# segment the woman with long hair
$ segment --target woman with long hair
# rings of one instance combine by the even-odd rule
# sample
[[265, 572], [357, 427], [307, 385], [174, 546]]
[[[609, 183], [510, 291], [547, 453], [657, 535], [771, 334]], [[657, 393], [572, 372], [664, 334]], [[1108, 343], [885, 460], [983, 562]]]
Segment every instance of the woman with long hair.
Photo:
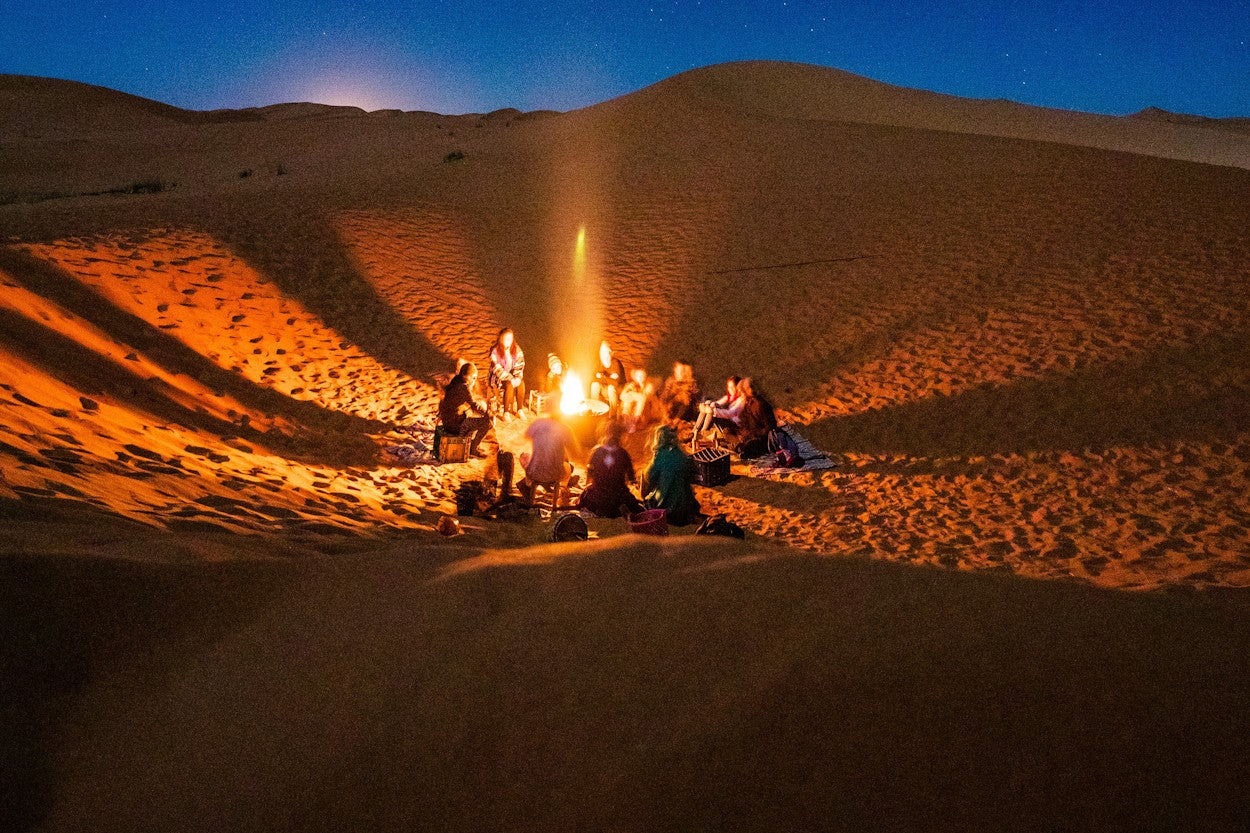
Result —
[[676, 429], [669, 425], [661, 425], [656, 430], [654, 437], [654, 458], [644, 478], [642, 488], [647, 506], [666, 509], [667, 523], [676, 526], [683, 526], [700, 519], [700, 506], [692, 489], [696, 476], [694, 461], [682, 448], [678, 440]]
[[505, 418], [518, 415], [523, 405], [525, 396], [524, 375], [525, 360], [523, 352], [516, 341], [514, 331], [509, 328], [504, 328], [499, 333], [489, 356], [490, 366], [488, 381], [493, 398], [497, 399]]
[[749, 459], [763, 456], [769, 452], [768, 435], [778, 427], [776, 416], [772, 405], [764, 395], [756, 389], [751, 379], [748, 377], [741, 380], [738, 387], [743, 403], [739, 419], [739, 443], [735, 449], [741, 459]]

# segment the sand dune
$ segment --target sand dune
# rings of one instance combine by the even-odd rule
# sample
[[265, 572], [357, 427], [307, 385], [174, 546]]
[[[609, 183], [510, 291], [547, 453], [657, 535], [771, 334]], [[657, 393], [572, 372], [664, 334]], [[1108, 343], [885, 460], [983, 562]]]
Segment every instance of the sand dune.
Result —
[[39, 637], [0, 648], [31, 683], [19, 703], [30, 720], [7, 748], [21, 768], [24, 819], [43, 818], [43, 830], [492, 829], [744, 830], [1241, 829], [1250, 810], [1240, 785], [1250, 772], [1244, 736], [1250, 722], [1250, 683], [1242, 660], [1250, 639], [1243, 607], [1193, 595], [1118, 594], [1080, 586], [841, 559], [802, 558], [756, 543], [649, 542], [626, 538], [599, 544], [486, 552], [400, 545], [372, 553], [297, 561], [168, 567], [79, 559], [2, 561], [0, 617]]
[[[1122, 119], [936, 96], [813, 67], [755, 62], [695, 70], [623, 98], [566, 114], [363, 113], [304, 104], [200, 115], [81, 84], [0, 78], [0, 560], [13, 577], [4, 632], [52, 634], [49, 642], [6, 641], [16, 673], [5, 780], [24, 795], [14, 826], [129, 828], [146, 813], [170, 827], [239, 827], [243, 820], [303, 829], [405, 823], [421, 815], [451, 827], [689, 829], [741, 818], [745, 829], [807, 828], [814, 817], [846, 830], [889, 818], [901, 829], [966, 829], [1015, 815], [1027, 826], [1242, 829], [1245, 717], [1243, 588], [1250, 585], [1250, 139], [1235, 126], [1145, 115]], [[656, 377], [685, 357], [711, 391], [731, 372], [755, 376], [790, 421], [838, 464], [825, 471], [739, 478], [698, 498], [759, 538], [740, 549], [625, 539], [623, 521], [596, 521], [586, 550], [543, 549], [548, 524], [471, 519], [451, 542], [433, 532], [458, 485], [486, 474], [484, 462], [439, 467], [391, 453], [428, 440], [440, 382], [459, 356], [480, 359], [500, 326], [512, 326], [535, 368], [554, 349], [584, 367], [601, 336]], [[519, 451], [523, 421], [499, 430], [502, 446]]]
[[898, 87], [833, 69], [780, 62], [751, 61], [692, 70], [652, 87], [660, 97], [677, 91], [704, 103], [729, 108], [764, 118], [843, 121], [1042, 141], [1244, 168], [1250, 167], [1250, 136], [1244, 135], [1246, 119], [1208, 119], [1170, 114], [1164, 119], [1151, 114], [1122, 118], [1044, 108], [1003, 100], [978, 100]]
[[[730, 372], [753, 374], [812, 439], [843, 462], [839, 471], [782, 484], [747, 478], [705, 498], [757, 531], [810, 550], [1079, 578], [1117, 587], [1250, 582], [1246, 553], [1247, 356], [1250, 175], [1235, 170], [1091, 149], [1109, 129], [1130, 145], [1144, 135], [1126, 121], [902, 90], [834, 71], [765, 62], [696, 70], [605, 105], [537, 120], [509, 111], [462, 117], [413, 114], [191, 124], [136, 131], [126, 148], [103, 133], [88, 138], [94, 168], [135, 165], [146, 144], [185, 185], [158, 195], [87, 197], [5, 206], [9, 389], [8, 490], [47, 501], [57, 496], [148, 519], [200, 498], [275, 501], [292, 525], [425, 529], [465, 471], [392, 468], [376, 449], [433, 414], [436, 380], [458, 356], [481, 357], [498, 327], [512, 325], [536, 364], [552, 349], [586, 360], [601, 334], [656, 375], [677, 357], [691, 358], [709, 388]], [[180, 115], [72, 84], [73, 110], [179, 120]], [[272, 498], [265, 488], [287, 479], [315, 492], [325, 475], [375, 498], [326, 510], [312, 493]], [[190, 446], [240, 466], [162, 483]], [[153, 480], [121, 495], [93, 465], [145, 463]], [[996, 136], [1006, 112], [1060, 131], [1044, 143]], [[56, 166], [60, 149], [36, 140], [8, 145], [47, 159], [48, 181], [98, 176]], [[245, 158], [288, 159], [290, 171], [231, 172]], [[196, 518], [264, 531], [272, 520], [214, 514]], [[174, 434], [163, 448], [139, 440], [159, 425]], [[382, 469], [313, 470], [334, 460]], [[1100, 124], [1060, 145], [1053, 140], [1085, 124]], [[37, 95], [21, 107], [56, 115]], [[73, 407], [80, 386], [98, 408]], [[463, 149], [465, 160], [443, 161], [448, 148]], [[239, 157], [226, 168], [221, 146]]]

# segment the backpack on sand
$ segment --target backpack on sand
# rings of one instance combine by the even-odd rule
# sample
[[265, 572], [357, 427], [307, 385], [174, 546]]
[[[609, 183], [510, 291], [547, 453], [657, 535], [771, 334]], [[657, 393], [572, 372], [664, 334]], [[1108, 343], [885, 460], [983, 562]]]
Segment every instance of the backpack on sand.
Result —
[[796, 443], [792, 437], [782, 428], [776, 428], [770, 431], [767, 439], [769, 452], [776, 455], [780, 464], [786, 467], [797, 467], [802, 465], [803, 461]]
[[695, 535], [716, 535], [743, 539], [745, 535], [744, 530], [736, 524], [728, 520], [725, 515], [721, 514], [708, 517], [696, 531]]

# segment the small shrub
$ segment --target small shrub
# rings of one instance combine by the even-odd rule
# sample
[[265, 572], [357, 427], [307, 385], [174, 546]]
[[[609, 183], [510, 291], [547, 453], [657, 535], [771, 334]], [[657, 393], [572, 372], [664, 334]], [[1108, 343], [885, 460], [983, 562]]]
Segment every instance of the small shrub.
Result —
[[250, 177], [253, 172], [251, 169], [245, 169], [247, 170], [240, 171], [238, 175], [240, 179], [244, 179]]
[[123, 193], [134, 194], [150, 194], [162, 192], [171, 186], [163, 181], [154, 179], [150, 180], [136, 181], [128, 186], [118, 190]]
[[287, 174], [287, 170], [283, 164], [279, 163], [276, 168], [276, 174], [280, 176]]
[[446, 154], [443, 160], [446, 163], [456, 162], [465, 159], [464, 151], [456, 150]]

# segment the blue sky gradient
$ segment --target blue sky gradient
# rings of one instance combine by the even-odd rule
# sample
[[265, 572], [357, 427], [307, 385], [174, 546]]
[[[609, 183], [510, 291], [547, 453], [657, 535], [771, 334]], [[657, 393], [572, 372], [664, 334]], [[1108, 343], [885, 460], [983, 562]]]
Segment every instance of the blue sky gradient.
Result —
[[97, 84], [194, 109], [249, 106], [300, 100], [461, 113], [505, 107], [571, 109], [627, 93], [686, 69], [734, 59], [781, 59], [835, 67], [899, 85], [979, 98], [1001, 98], [1054, 107], [1122, 115], [1148, 106], [1212, 116], [1250, 116], [1250, 0], [1107, 0], [1097, 3], [1068, 0], [951, 2], [935, 6], [895, 0], [736, 2], [681, 0], [481, 4], [432, 0], [342, 2], [85, 0], [0, 0], [0, 72], [67, 78]]

